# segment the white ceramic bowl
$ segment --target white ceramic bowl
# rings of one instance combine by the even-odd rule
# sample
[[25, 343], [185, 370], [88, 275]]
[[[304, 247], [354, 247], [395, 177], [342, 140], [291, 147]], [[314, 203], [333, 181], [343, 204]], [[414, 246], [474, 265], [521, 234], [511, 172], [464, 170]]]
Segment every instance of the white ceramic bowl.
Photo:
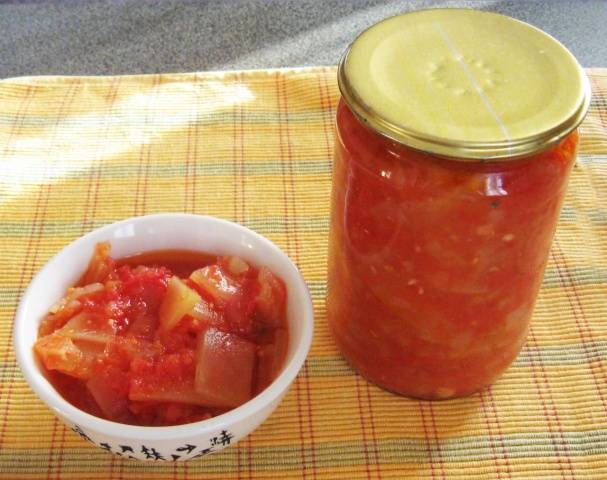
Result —
[[[279, 248], [267, 239], [240, 225], [216, 218], [183, 214], [160, 214], [133, 218], [105, 226], [89, 233], [70, 244], [48, 262], [34, 278], [22, 298], [16, 314], [13, 340], [18, 362], [27, 381], [33, 390], [69, 428], [85, 439], [104, 449], [123, 456], [152, 461], [182, 461], [216, 452], [236, 442], [257, 428], [276, 408], [305, 361], [313, 336], [313, 308], [307, 287], [297, 268]], [[286, 361], [281, 373], [267, 389], [238, 408], [205, 421], [171, 427], [146, 427], [121, 424], [95, 417], [71, 405], [58, 394], [43, 374], [32, 348], [37, 336], [39, 322], [54, 302], [65, 294], [66, 289], [74, 284], [83, 273], [90, 259], [95, 243], [108, 240], [112, 246], [112, 256], [117, 258], [141, 252], [165, 249], [183, 249], [237, 255], [258, 265], [266, 265], [285, 281], [288, 293], [287, 314], [290, 331], [290, 342]]]

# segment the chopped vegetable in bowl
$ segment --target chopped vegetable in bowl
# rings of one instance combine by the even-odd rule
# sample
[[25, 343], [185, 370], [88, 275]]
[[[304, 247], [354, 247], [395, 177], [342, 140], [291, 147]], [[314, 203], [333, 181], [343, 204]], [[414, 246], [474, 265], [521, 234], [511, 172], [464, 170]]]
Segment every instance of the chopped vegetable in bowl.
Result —
[[149, 252], [118, 260], [111, 258], [109, 244], [99, 242], [82, 280], [54, 305], [41, 323], [34, 351], [46, 368], [47, 377], [64, 398], [80, 409], [109, 420], [136, 425], [177, 425], [206, 419], [241, 405], [263, 390], [276, 378], [284, 363], [289, 339], [285, 309], [287, 294], [284, 282], [265, 267], [257, 267], [236, 256], [219, 257], [204, 253], [172, 250]]

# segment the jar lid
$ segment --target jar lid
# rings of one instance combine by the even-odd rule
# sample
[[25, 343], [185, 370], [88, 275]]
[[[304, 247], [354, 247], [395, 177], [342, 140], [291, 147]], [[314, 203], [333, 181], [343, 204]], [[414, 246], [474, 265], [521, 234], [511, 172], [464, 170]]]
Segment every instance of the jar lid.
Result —
[[413, 148], [458, 159], [499, 159], [514, 158], [533, 153], [553, 145], [577, 127], [585, 115], [590, 101], [590, 86], [585, 73], [571, 53], [560, 43], [548, 34], [523, 22], [498, 14], [467, 9], [433, 9], [417, 11], [389, 18], [371, 27], [358, 36], [348, 49], [340, 62], [338, 80], [342, 96], [356, 115], [373, 129], [387, 137]]

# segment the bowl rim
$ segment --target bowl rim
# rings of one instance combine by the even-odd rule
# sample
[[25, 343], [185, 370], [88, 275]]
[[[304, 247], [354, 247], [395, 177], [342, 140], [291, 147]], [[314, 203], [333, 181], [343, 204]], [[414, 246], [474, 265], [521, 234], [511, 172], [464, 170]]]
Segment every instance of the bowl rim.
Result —
[[[166, 440], [191, 437], [217, 431], [244, 421], [250, 416], [262, 411], [280, 397], [288, 388], [299, 372], [305, 361], [312, 342], [314, 327], [314, 311], [309, 289], [301, 273], [292, 260], [275, 244], [267, 238], [240, 224], [213, 216], [181, 213], [162, 213], [131, 217], [105, 225], [90, 231], [69, 243], [53, 256], [32, 278], [21, 298], [14, 317], [13, 346], [20, 369], [33, 392], [55, 413], [85, 428], [89, 428], [96, 432], [134, 440]], [[292, 273], [297, 288], [301, 290], [303, 303], [300, 307], [302, 327], [301, 339], [296, 346], [292, 358], [277, 378], [263, 391], [242, 405], [222, 414], [203, 421], [173, 426], [139, 426], [115, 422], [97, 417], [75, 407], [61, 396], [35, 365], [33, 350], [26, 345], [24, 325], [27, 320], [27, 310], [30, 297], [38, 286], [36, 284], [45, 273], [61, 264], [62, 258], [71, 250], [89, 242], [91, 238], [114, 230], [124, 225], [134, 222], [160, 222], [166, 220], [192, 222], [206, 222], [218, 224], [241, 232], [270, 248]]]

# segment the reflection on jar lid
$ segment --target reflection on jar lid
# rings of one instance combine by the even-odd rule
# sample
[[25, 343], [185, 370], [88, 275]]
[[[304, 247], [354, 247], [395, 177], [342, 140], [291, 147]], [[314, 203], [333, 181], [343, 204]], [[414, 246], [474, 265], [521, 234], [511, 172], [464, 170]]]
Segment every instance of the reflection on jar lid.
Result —
[[571, 53], [551, 36], [523, 22], [498, 14], [465, 9], [433, 9], [414, 12], [386, 19], [363, 32], [348, 49], [339, 66], [338, 79], [342, 95], [355, 114], [376, 131], [398, 142], [414, 148], [440, 155], [463, 159], [502, 159], [518, 157], [536, 152], [556, 143], [579, 125], [587, 110], [590, 99], [590, 88], [586, 75]]

